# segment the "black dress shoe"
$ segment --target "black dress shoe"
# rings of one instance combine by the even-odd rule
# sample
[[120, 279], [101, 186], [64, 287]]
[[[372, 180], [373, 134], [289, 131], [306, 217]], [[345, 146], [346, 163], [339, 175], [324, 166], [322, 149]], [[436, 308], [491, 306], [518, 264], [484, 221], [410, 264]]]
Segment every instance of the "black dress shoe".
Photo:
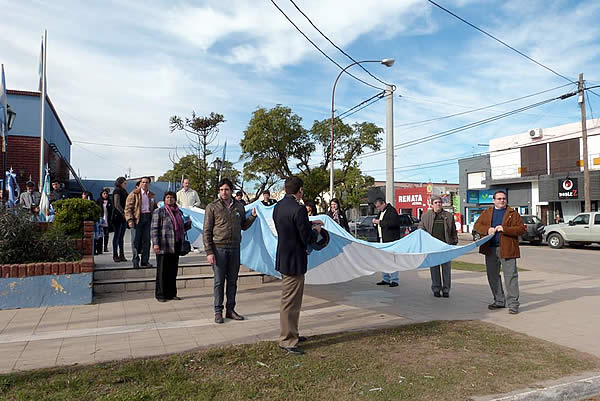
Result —
[[449, 293], [443, 293], [443, 295], [441, 295], [445, 298], [449, 298]]
[[143, 262], [141, 265], [141, 267], [153, 267], [153, 265], [149, 263], [144, 264]]
[[509, 314], [518, 314], [519, 312], [519, 310], [515, 308], [509, 308]]
[[159, 302], [163, 302], [163, 303], [168, 301], [167, 299], [163, 298], [157, 298], [158, 303]]
[[240, 321], [246, 319], [241, 315], [240, 315], [234, 311], [227, 311], [225, 316], [226, 318]]
[[304, 354], [304, 350], [298, 347], [286, 347], [280, 346], [280, 348], [286, 351], [287, 351], [287, 353], [295, 355], [302, 355]]
[[437, 298], [441, 297], [441, 293], [438, 291], [434, 292], [433, 293], [434, 297], [438, 297]]
[[221, 312], [217, 312], [216, 314], [215, 312], [215, 323], [220, 324], [224, 323], [224, 320]]
[[128, 261], [124, 255], [120, 255], [119, 258], [121, 262], [126, 262]]
[[400, 285], [396, 282], [390, 282], [389, 285], [391, 287], [396, 287]]
[[117, 263], [121, 262], [121, 259], [117, 256], [113, 256], [113, 260], [116, 264]]
[[388, 285], [391, 283], [382, 280], [381, 282], [376, 283], [376, 285]]
[[182, 298], [177, 296], [175, 296], [169, 299], [173, 300], [182, 300]]
[[307, 337], [303, 336], [299, 336], [298, 339], [299, 342], [305, 342], [309, 339]]
[[489, 310], [496, 310], [501, 309], [506, 307], [503, 305], [489, 304], [488, 307]]

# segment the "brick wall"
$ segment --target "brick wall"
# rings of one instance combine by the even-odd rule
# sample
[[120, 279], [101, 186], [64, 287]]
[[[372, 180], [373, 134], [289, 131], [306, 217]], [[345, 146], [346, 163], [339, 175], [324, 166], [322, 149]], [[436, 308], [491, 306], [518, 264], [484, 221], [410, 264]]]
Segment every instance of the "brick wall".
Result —
[[[7, 168], [13, 168], [17, 175], [17, 180], [22, 191], [25, 190], [25, 184], [31, 175], [32, 181], [37, 185], [39, 181], [39, 150], [40, 138], [24, 136], [7, 135]], [[67, 182], [69, 178], [69, 171], [65, 163], [45, 142], [45, 159], [50, 168], [52, 179], [57, 178], [63, 182]], [[0, 151], [0, 166], [3, 166], [3, 155]]]

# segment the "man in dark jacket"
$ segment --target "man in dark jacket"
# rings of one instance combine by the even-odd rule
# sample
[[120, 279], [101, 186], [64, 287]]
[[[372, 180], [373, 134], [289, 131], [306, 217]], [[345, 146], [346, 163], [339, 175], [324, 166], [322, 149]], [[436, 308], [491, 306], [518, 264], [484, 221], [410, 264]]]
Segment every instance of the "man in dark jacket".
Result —
[[[441, 196], [433, 195], [431, 199], [433, 208], [424, 213], [418, 226], [419, 229], [423, 229], [435, 238], [448, 244], [455, 245], [458, 243], [458, 238], [454, 218], [452, 214], [442, 209], [442, 201]], [[449, 297], [451, 285], [451, 261], [441, 264], [442, 272], [440, 276], [440, 266], [432, 266], [430, 269], [432, 284], [431, 288], [435, 297]]]
[[[494, 207], [489, 208], [483, 212], [475, 223], [474, 230], [481, 234], [494, 235], [494, 238], [481, 246], [480, 251], [485, 257], [488, 282], [494, 298], [494, 302], [488, 305], [488, 309], [493, 310], [503, 308], [508, 304], [510, 314], [518, 314], [520, 305], [519, 298], [518, 273], [516, 259], [520, 257], [519, 242], [519, 236], [523, 235], [526, 231], [521, 217], [518, 212], [507, 205], [507, 196], [504, 191], [500, 190], [494, 193], [493, 197]], [[505, 298], [500, 275], [500, 267], [502, 267], [507, 293]]]
[[51, 204], [56, 201], [59, 200], [66, 199], [67, 197], [66, 193], [62, 190], [60, 182], [56, 179], [51, 182], [52, 190], [49, 197], [49, 203]]
[[[381, 243], [391, 242], [401, 238], [398, 214], [394, 207], [387, 203], [381, 198], [377, 198], [375, 201], [375, 206], [379, 213], [377, 218], [373, 219], [373, 224], [377, 226], [378, 240]], [[376, 285], [388, 285], [391, 287], [397, 287], [399, 284], [398, 271], [390, 273], [383, 273], [383, 280]]]
[[240, 266], [240, 254], [241, 230], [247, 230], [253, 223], [257, 215], [256, 208], [252, 210], [250, 217], [246, 218], [246, 213], [243, 205], [232, 197], [233, 184], [229, 179], [225, 178], [218, 183], [219, 193], [219, 198], [208, 205], [205, 211], [203, 234], [203, 239], [208, 262], [213, 265], [214, 275], [214, 301], [215, 323], [220, 324], [224, 322], [223, 315], [223, 306], [225, 283], [227, 300], [225, 318], [237, 320], [244, 320], [243, 316], [238, 314], [234, 309], [236, 305], [237, 282]]
[[307, 271], [307, 263], [308, 259], [307, 246], [316, 242], [322, 222], [318, 221], [310, 221], [305, 207], [299, 203], [303, 195], [303, 182], [300, 178], [293, 176], [286, 179], [285, 184], [285, 197], [274, 206], [273, 218], [278, 237], [276, 260], [276, 270], [280, 272], [282, 277], [282, 291], [280, 315], [280, 337], [279, 346], [290, 353], [300, 355], [305, 352], [298, 347], [298, 343], [306, 339], [298, 335], [298, 326], [304, 286], [304, 276]]

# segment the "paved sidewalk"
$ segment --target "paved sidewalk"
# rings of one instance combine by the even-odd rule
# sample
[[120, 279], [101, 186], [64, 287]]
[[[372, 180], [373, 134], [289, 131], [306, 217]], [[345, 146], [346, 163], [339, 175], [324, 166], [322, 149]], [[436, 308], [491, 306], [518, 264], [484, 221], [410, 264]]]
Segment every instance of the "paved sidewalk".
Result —
[[[237, 310], [249, 319], [242, 322], [228, 320], [222, 325], [213, 324], [212, 288], [184, 289], [178, 291], [183, 301], [158, 303], [151, 292], [108, 294], [96, 297], [96, 304], [88, 305], [0, 311], [0, 373], [22, 370], [165, 354], [221, 344], [254, 342], [262, 340], [276, 340], [279, 332], [279, 305], [280, 287], [277, 281], [269, 284], [239, 287]], [[453, 271], [453, 290], [449, 299], [435, 298], [431, 295], [428, 270], [400, 273], [400, 287], [393, 288], [374, 286], [379, 277], [366, 277], [346, 283], [323, 286], [307, 286], [303, 306], [300, 327], [303, 336], [350, 330], [357, 330], [442, 319], [446, 320], [469, 319], [488, 321], [510, 329], [600, 356], [597, 334], [600, 328], [600, 277], [528, 271], [520, 274], [522, 314], [509, 316], [506, 310], [488, 311], [490, 293], [484, 273]]]

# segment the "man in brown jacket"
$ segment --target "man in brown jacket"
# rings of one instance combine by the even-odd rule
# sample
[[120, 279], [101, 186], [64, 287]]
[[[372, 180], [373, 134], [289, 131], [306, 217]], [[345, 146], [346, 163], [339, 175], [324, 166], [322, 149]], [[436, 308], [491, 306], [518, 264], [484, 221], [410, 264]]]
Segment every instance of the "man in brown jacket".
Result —
[[243, 316], [238, 314], [234, 309], [236, 305], [237, 282], [240, 266], [240, 254], [241, 230], [247, 230], [256, 219], [257, 213], [254, 207], [247, 219], [244, 206], [232, 196], [233, 184], [229, 179], [225, 178], [218, 183], [219, 197], [207, 206], [205, 211], [203, 231], [203, 240], [208, 262], [213, 265], [214, 277], [214, 301], [215, 323], [224, 323], [223, 314], [223, 304], [226, 281], [226, 312], [225, 317], [235, 320], [244, 320]]
[[[488, 209], [483, 212], [475, 223], [474, 230], [483, 235], [495, 235], [492, 239], [480, 247], [480, 252], [485, 256], [488, 281], [495, 301], [487, 307], [491, 310], [496, 310], [504, 307], [508, 304], [510, 314], [517, 314], [519, 310], [519, 297], [518, 274], [516, 259], [520, 257], [519, 238], [525, 231], [522, 219], [517, 211], [507, 206], [507, 193], [499, 189], [493, 196], [494, 207]], [[505, 297], [500, 276], [500, 267], [502, 267], [507, 293]]]
[[139, 254], [141, 253], [141, 267], [153, 267], [149, 262], [150, 252], [150, 238], [152, 217], [152, 213], [157, 206], [155, 194], [149, 190], [150, 181], [150, 177], [143, 177], [140, 182], [140, 186], [131, 192], [127, 197], [125, 207], [125, 215], [128, 225], [131, 230], [132, 242], [132, 250], [133, 256], [132, 260], [134, 269], [140, 267], [140, 258]]
[[[431, 199], [433, 208], [424, 213], [418, 226], [419, 229], [423, 229], [437, 239], [451, 245], [456, 245], [458, 242], [458, 238], [454, 218], [452, 214], [442, 209], [442, 201], [441, 197], [437, 195], [433, 195]], [[451, 286], [451, 261], [441, 264], [442, 271], [440, 276], [440, 265], [430, 267], [432, 284], [431, 288], [435, 297], [443, 297], [448, 298]]]

